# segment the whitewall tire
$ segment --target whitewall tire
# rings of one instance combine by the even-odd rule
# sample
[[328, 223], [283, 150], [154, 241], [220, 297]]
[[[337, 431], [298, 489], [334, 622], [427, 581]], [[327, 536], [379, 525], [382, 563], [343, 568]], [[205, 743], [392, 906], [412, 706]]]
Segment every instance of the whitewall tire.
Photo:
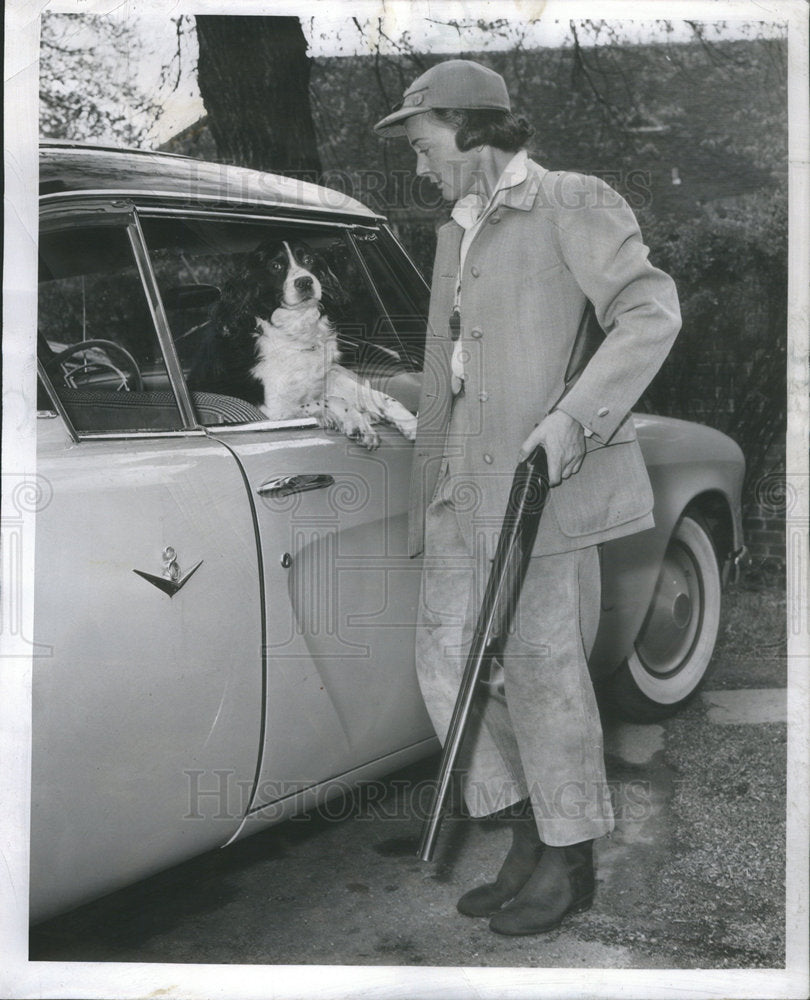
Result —
[[609, 700], [622, 716], [633, 721], [648, 722], [660, 720], [672, 714], [693, 696], [709, 671], [719, 628], [722, 589], [718, 561], [709, 531], [697, 517], [687, 514], [682, 517], [670, 538], [649, 608], [631, 655], [607, 683]]

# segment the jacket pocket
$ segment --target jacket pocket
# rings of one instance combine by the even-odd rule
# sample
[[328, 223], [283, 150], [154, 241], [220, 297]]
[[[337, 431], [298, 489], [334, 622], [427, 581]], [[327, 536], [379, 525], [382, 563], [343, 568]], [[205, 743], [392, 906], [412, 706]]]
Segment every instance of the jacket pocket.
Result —
[[554, 514], [561, 530], [568, 538], [597, 534], [645, 516], [653, 509], [653, 493], [639, 445], [635, 439], [615, 442], [615, 438], [608, 446], [592, 446], [587, 452], [579, 471], [551, 491]]

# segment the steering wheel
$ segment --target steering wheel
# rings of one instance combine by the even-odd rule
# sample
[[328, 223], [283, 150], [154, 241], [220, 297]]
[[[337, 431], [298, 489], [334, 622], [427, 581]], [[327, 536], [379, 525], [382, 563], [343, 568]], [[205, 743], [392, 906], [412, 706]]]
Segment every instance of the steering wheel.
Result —
[[[58, 367], [62, 368], [65, 386], [75, 388], [74, 375], [78, 372], [82, 372], [87, 376], [107, 371], [119, 377], [121, 381], [116, 391], [144, 391], [144, 385], [142, 375], [135, 359], [128, 350], [115, 342], [103, 339], [91, 339], [71, 345], [53, 356], [46, 364], [46, 370], [50, 371]], [[66, 370], [65, 363], [73, 356], [94, 348], [100, 349], [108, 355], [117, 356], [119, 361], [123, 359], [126, 366], [123, 371], [110, 359], [97, 361], [88, 359], [76, 369]]]

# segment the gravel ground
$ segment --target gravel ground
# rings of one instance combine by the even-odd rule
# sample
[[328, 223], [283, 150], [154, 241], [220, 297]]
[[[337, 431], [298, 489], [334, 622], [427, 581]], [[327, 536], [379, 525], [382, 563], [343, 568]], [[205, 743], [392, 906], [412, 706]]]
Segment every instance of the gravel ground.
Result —
[[[409, 791], [434, 773], [436, 760], [426, 761], [388, 780], [384, 799], [357, 798], [270, 829], [224, 851], [215, 851], [33, 930], [31, 959], [106, 961], [382, 965], [655, 968], [755, 968], [784, 966], [784, 905], [785, 725], [778, 723], [721, 726], [700, 697], [675, 718], [657, 726], [630, 726], [609, 720], [605, 727], [608, 773], [619, 806], [616, 832], [598, 844], [598, 885], [595, 906], [542, 937], [508, 939], [490, 933], [486, 920], [471, 920], [456, 913], [455, 899], [474, 883], [491, 878], [508, 846], [509, 833], [494, 821], [445, 820], [435, 863], [425, 864], [414, 857], [420, 826]], [[727, 594], [715, 669], [707, 689], [776, 688], [785, 685], [784, 592], [736, 588]]]
[[753, 579], [744, 577], [740, 584], [728, 590], [724, 595], [722, 615], [712, 670], [705, 684], [705, 689], [723, 689], [769, 687], [784, 687], [786, 683], [786, 642], [785, 638], [786, 596], [784, 588], [763, 588]]

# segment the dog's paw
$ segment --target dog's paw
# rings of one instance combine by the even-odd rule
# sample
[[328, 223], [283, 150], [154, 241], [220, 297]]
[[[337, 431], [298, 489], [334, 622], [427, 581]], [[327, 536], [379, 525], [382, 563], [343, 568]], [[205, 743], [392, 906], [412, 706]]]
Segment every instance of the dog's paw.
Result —
[[379, 436], [373, 433], [369, 434], [359, 433], [352, 433], [345, 435], [349, 440], [365, 448], [370, 451], [376, 450], [379, 446], [381, 442]]
[[349, 438], [356, 441], [371, 451], [380, 445], [380, 438], [366, 413], [348, 404], [345, 399], [338, 396], [330, 396], [325, 401], [324, 412], [329, 422], [340, 429]]
[[365, 415], [357, 411], [349, 411], [343, 427], [344, 433], [351, 439], [357, 442], [369, 450], [373, 450], [380, 446], [381, 438]]
[[374, 450], [379, 447], [381, 440], [378, 434], [372, 430], [361, 432], [355, 437], [357, 441], [369, 450]]

